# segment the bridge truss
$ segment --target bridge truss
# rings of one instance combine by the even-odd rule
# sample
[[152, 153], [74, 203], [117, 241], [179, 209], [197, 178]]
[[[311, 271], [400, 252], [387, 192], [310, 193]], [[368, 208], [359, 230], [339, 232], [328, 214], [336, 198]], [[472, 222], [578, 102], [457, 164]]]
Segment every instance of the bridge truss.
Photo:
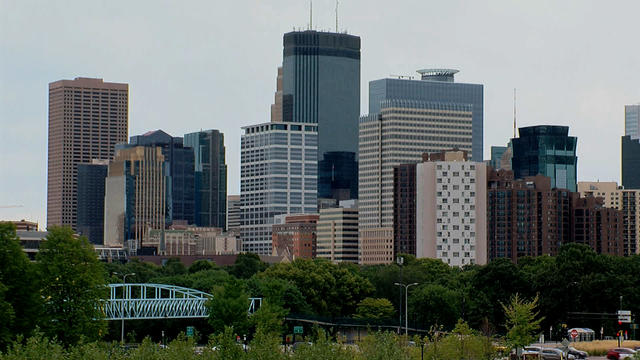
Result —
[[[102, 302], [101, 307], [106, 320], [161, 319], [184, 318], [208, 318], [208, 310], [205, 304], [213, 295], [198, 290], [171, 285], [138, 283], [140, 284], [109, 284], [110, 292], [110, 297]], [[261, 305], [261, 298], [250, 298], [249, 314], [255, 312]]]

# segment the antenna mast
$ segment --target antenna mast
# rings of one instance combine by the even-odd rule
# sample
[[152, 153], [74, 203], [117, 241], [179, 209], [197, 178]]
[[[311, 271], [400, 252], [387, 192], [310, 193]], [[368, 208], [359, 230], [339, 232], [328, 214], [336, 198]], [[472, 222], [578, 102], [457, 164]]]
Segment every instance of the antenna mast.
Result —
[[338, 33], [338, 6], [339, 2], [340, 1], [336, 0], [335, 15], [336, 19], [335, 17], [336, 27], [336, 33]]
[[513, 138], [516, 138], [516, 88], [514, 88], [514, 95], [513, 100], [514, 104], [513, 115]]
[[312, 4], [312, 0], [310, 0], [310, 17], [309, 26], [309, 30], [312, 30], [313, 29], [312, 24], [312, 9], [313, 5]]

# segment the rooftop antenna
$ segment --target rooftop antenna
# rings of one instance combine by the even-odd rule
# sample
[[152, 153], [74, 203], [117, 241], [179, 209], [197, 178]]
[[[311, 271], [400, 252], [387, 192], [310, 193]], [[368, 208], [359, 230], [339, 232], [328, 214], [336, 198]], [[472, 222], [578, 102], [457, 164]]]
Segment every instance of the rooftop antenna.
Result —
[[513, 99], [514, 103], [514, 107], [513, 112], [514, 110], [513, 117], [513, 138], [516, 138], [516, 88], [514, 88], [514, 97]]
[[312, 27], [312, 0], [310, 0], [310, 17], [309, 26], [309, 30], [310, 30], [314, 29]]
[[335, 32], [338, 33], [338, 8], [339, 2], [340, 1], [336, 0], [335, 15], [336, 28]]

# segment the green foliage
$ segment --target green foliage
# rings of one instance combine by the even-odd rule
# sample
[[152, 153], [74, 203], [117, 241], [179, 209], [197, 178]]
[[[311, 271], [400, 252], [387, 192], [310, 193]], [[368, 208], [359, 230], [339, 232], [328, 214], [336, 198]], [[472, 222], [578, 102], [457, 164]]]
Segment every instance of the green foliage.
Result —
[[259, 255], [252, 253], [242, 253], [238, 255], [234, 264], [227, 269], [229, 273], [237, 278], [242, 279], [248, 279], [254, 275], [267, 269], [268, 265], [260, 260]]
[[213, 354], [213, 359], [228, 360], [239, 360], [246, 359], [247, 355], [239, 344], [236, 343], [235, 339], [238, 334], [232, 327], [225, 326], [223, 331], [212, 337], [208, 346], [212, 349], [214, 349]]
[[522, 300], [519, 295], [515, 294], [508, 305], [501, 304], [505, 312], [506, 322], [505, 326], [508, 331], [506, 337], [508, 344], [515, 348], [521, 348], [532, 343], [536, 339], [542, 319], [539, 317], [539, 313], [536, 309], [538, 305], [539, 300], [537, 296], [531, 301]]
[[34, 268], [22, 250], [19, 240], [16, 236], [15, 227], [12, 223], [0, 223], [0, 350], [5, 348], [11, 338], [18, 334], [29, 335], [34, 328], [41, 312], [41, 303], [38, 293], [38, 280]]
[[376, 332], [367, 336], [358, 344], [363, 358], [369, 360], [403, 360], [411, 358], [409, 349], [407, 345], [407, 341], [405, 337], [401, 337], [391, 332]]
[[102, 336], [106, 327], [105, 321], [95, 321], [103, 316], [97, 305], [99, 301], [107, 295], [102, 264], [98, 260], [93, 248], [85, 237], [74, 238], [73, 231], [67, 227], [50, 227], [48, 236], [41, 246], [36, 258], [42, 285], [41, 293], [44, 299], [44, 313], [42, 325], [43, 329], [48, 336], [57, 337], [64, 345], [77, 343], [81, 338], [92, 340]]
[[237, 280], [233, 280], [222, 286], [215, 286], [213, 290], [213, 298], [208, 301], [207, 305], [209, 312], [209, 322], [213, 328], [214, 332], [219, 333], [225, 331], [225, 328], [231, 326], [235, 332], [241, 335], [246, 335], [249, 329], [248, 312], [249, 303], [248, 296], [241, 281]]
[[264, 334], [278, 336], [282, 334], [284, 318], [286, 315], [287, 311], [280, 306], [264, 300], [261, 306], [251, 317], [251, 322], [255, 327], [256, 331]]
[[208, 260], [196, 260], [188, 269], [189, 273], [193, 274], [201, 271], [210, 270], [217, 268], [215, 264]]
[[183, 275], [187, 273], [187, 269], [183, 263], [177, 258], [169, 258], [162, 268], [162, 273], [166, 276], [170, 276]]
[[258, 276], [265, 278], [287, 280], [293, 282], [303, 295], [306, 301], [311, 307], [314, 313], [325, 316], [347, 316], [354, 313], [357, 303], [373, 291], [373, 287], [369, 281], [346, 267], [336, 266], [325, 260], [319, 259], [310, 260], [306, 259], [298, 259], [291, 263], [285, 264], [278, 264], [269, 268]]
[[413, 309], [417, 322], [425, 327], [436, 324], [442, 325], [447, 329], [453, 328], [461, 314], [460, 307], [460, 303], [462, 296], [459, 292], [437, 284], [428, 284], [419, 286], [410, 292], [409, 298], [410, 310]]
[[21, 360], [25, 359], [34, 360], [63, 360], [67, 358], [64, 348], [60, 344], [42, 336], [42, 333], [37, 333], [32, 337], [28, 338], [23, 344], [20, 337], [8, 350], [5, 354], [0, 355], [0, 360]]
[[358, 306], [355, 315], [352, 317], [359, 319], [366, 319], [381, 320], [390, 319], [394, 315], [395, 311], [392, 303], [388, 299], [382, 298], [373, 298], [367, 297], [358, 303]]
[[281, 344], [280, 346], [281, 337], [277, 334], [262, 330], [262, 327], [258, 327], [254, 337], [250, 344], [250, 348], [248, 354], [247, 359], [252, 360], [283, 360], [288, 358], [281, 350]]
[[293, 360], [348, 360], [360, 358], [360, 355], [356, 350], [351, 347], [346, 346], [340, 343], [334, 343], [322, 329], [317, 329], [312, 345], [303, 342], [290, 357]]
[[254, 297], [260, 297], [272, 304], [280, 306], [289, 313], [300, 314], [304, 314], [311, 313], [311, 309], [299, 288], [291, 281], [283, 279], [253, 276], [247, 283], [250, 294]]

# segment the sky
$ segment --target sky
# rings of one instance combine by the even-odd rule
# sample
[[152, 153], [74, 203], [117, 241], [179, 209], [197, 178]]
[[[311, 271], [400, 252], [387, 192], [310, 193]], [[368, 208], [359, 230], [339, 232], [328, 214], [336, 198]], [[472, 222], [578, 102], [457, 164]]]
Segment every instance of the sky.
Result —
[[[229, 194], [239, 194], [241, 126], [269, 121], [275, 89], [277, 68], [282, 62], [282, 35], [294, 29], [309, 27], [309, 0], [162, 1], [96, 0], [61, 1], [0, 0], [0, 219], [13, 220], [25, 218], [46, 224], [48, 82], [79, 77], [95, 77], [130, 84], [129, 136], [160, 128], [176, 137], [202, 129], [219, 129], [224, 133], [227, 153]], [[640, 103], [640, 0], [616, 1], [566, 0], [468, 0], [416, 1], [340, 0], [338, 8], [338, 29], [362, 38], [361, 77], [361, 112], [365, 114], [368, 107], [368, 81], [396, 75], [416, 75], [416, 69], [439, 67], [460, 69], [455, 81], [484, 84], [484, 155], [488, 158], [491, 145], [505, 145], [513, 133], [513, 88], [517, 88], [517, 126], [552, 124], [570, 126], [570, 135], [578, 137], [578, 180], [583, 181], [620, 181], [620, 138], [624, 133], [624, 105]], [[313, 0], [313, 29], [335, 31], [335, 0]]]

